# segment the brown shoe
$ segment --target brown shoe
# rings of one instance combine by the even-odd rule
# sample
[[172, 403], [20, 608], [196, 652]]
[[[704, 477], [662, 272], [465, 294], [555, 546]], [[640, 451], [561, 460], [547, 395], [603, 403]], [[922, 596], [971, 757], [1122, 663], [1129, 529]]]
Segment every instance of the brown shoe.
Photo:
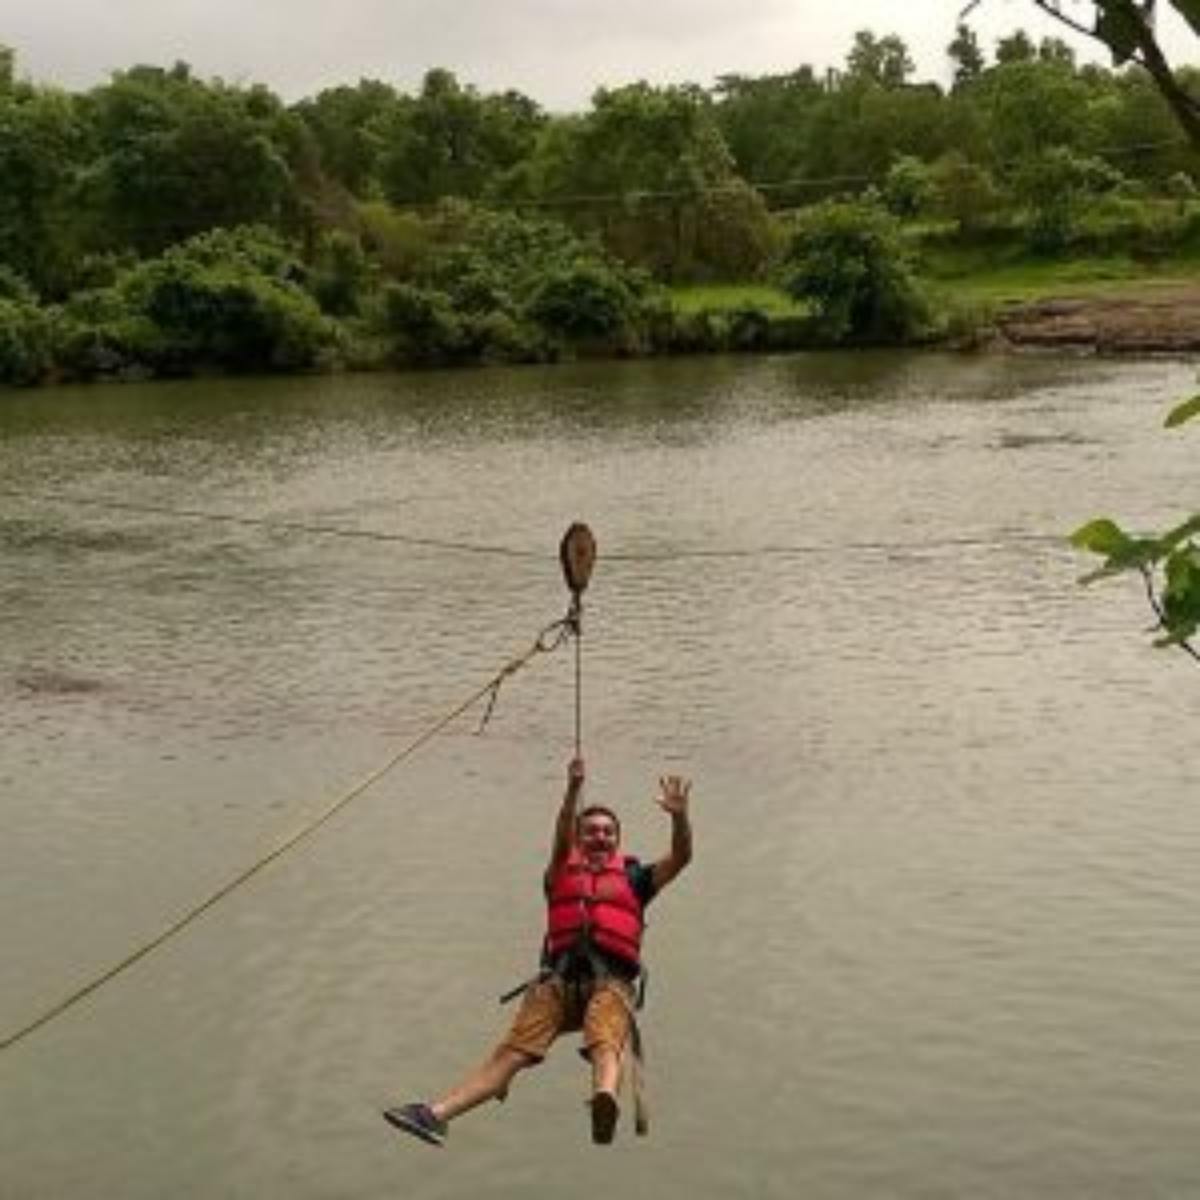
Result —
[[592, 1141], [597, 1144], [610, 1144], [613, 1140], [619, 1113], [618, 1102], [612, 1093], [601, 1091], [594, 1094], [591, 1104]]

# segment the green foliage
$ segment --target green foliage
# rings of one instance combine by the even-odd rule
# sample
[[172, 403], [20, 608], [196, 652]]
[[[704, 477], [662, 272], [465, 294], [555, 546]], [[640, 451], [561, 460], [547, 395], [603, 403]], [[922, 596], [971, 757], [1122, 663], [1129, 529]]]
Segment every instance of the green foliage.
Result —
[[859, 30], [854, 36], [853, 45], [846, 59], [846, 78], [852, 82], [870, 84], [887, 89], [897, 89], [904, 85], [915, 69], [914, 64], [904, 42], [895, 35], [878, 37], [868, 30]]
[[535, 102], [516, 92], [483, 97], [472, 87], [463, 87], [451, 72], [437, 68], [426, 73], [420, 96], [404, 99], [381, 111], [369, 126], [370, 135], [378, 144], [377, 172], [384, 194], [396, 205], [425, 204], [447, 196], [472, 199], [481, 197], [494, 178], [528, 157], [544, 118]]
[[194, 79], [185, 63], [172, 68], [138, 67], [116, 74], [111, 82], [89, 93], [87, 111], [98, 154], [88, 174], [87, 198], [99, 217], [98, 235], [110, 245], [129, 246], [151, 253], [206, 229], [252, 223], [280, 224], [285, 215], [294, 179], [287, 158], [287, 121], [281, 104], [265, 87], [238, 88]]
[[53, 90], [15, 87], [0, 90], [0, 261], [24, 276], [40, 294], [63, 291], [80, 241], [80, 222], [72, 203], [76, 161], [85, 151], [87, 134], [76, 107], [66, 94]]
[[335, 230], [324, 235], [318, 248], [315, 265], [310, 281], [310, 288], [323, 312], [342, 317], [358, 313], [370, 279], [370, 266], [358, 238], [343, 231]]
[[383, 293], [383, 323], [385, 330], [395, 338], [395, 356], [399, 361], [424, 364], [455, 361], [465, 357], [468, 344], [463, 325], [448, 296], [440, 292], [403, 283], [392, 283], [385, 287]]
[[667, 281], [761, 269], [769, 252], [768, 217], [762, 199], [739, 180], [707, 95], [696, 87], [654, 87], [641, 83], [597, 92], [588, 114], [553, 121], [543, 130], [525, 169], [509, 178], [505, 199], [530, 199], [560, 214], [578, 233], [597, 235], [610, 253]]
[[527, 310], [530, 316], [549, 331], [570, 338], [623, 340], [632, 330], [638, 314], [638, 298], [620, 275], [598, 262], [584, 260], [552, 270], [540, 280], [530, 297]]
[[1078, 214], [1079, 205], [1087, 198], [1115, 189], [1121, 181], [1120, 173], [1100, 159], [1081, 156], [1065, 146], [1055, 146], [1028, 157], [1014, 174], [1013, 185], [1014, 194], [1027, 205], [1033, 214], [1030, 230], [1032, 248], [1038, 251], [1057, 251], [1067, 244]]
[[159, 336], [141, 339], [136, 349], [151, 356], [146, 366], [169, 374], [202, 365], [238, 370], [293, 370], [313, 367], [337, 345], [337, 332], [299, 281], [304, 273], [283, 242], [269, 231], [250, 228], [203, 234], [131, 269], [100, 304], [113, 303], [97, 326], [109, 335], [131, 318], [140, 335], [150, 325]]
[[[1154, 643], [1159, 646], [1181, 645], [1200, 658], [1190, 641], [1200, 629], [1200, 544], [1200, 514], [1194, 514], [1167, 531], [1152, 536], [1136, 537], [1129, 534], [1109, 517], [1093, 519], [1076, 530], [1070, 537], [1072, 545], [1104, 558], [1102, 566], [1084, 577], [1082, 582], [1087, 583], [1132, 570], [1142, 573], [1158, 619], [1161, 634]], [[1165, 424], [1169, 427], [1179, 426], [1200, 415], [1200, 395], [1176, 406], [1167, 416]]]
[[974, 93], [974, 102], [980, 105], [990, 134], [990, 149], [998, 166], [1006, 167], [1053, 147], [1085, 148], [1091, 136], [1088, 114], [1091, 92], [1088, 82], [1068, 65], [1057, 61], [1022, 60], [1003, 64], [988, 72]]
[[1000, 66], [1033, 61], [1036, 57], [1036, 47], [1024, 30], [1018, 29], [1012, 34], [999, 39], [996, 46], [996, 61]]
[[1194, 199], [1197, 195], [1197, 189], [1196, 184], [1192, 176], [1186, 172], [1180, 171], [1170, 176], [1166, 183], [1166, 193], [1175, 200], [1184, 201]]
[[784, 264], [786, 290], [796, 299], [812, 303], [820, 332], [832, 342], [856, 341], [878, 343], [900, 342], [916, 336], [928, 322], [928, 309], [919, 292], [896, 220], [873, 206], [828, 201], [805, 212], [798, 221]]
[[935, 191], [935, 179], [932, 169], [924, 162], [912, 155], [901, 155], [892, 164], [884, 181], [881, 194], [883, 204], [893, 215], [902, 218], [912, 218], [926, 210], [931, 204]]
[[956, 151], [941, 157], [931, 168], [930, 175], [934, 208], [940, 213], [955, 222], [960, 233], [968, 235], [976, 233], [985, 227], [1002, 203], [1002, 194], [990, 171]]
[[1195, 418], [1200, 415], [1200, 394], [1174, 407], [1168, 415], [1164, 423], [1166, 428], [1173, 428]]
[[378, 81], [362, 80], [355, 86], [341, 86], [323, 90], [313, 99], [303, 101], [296, 106], [296, 112], [313, 134], [324, 171], [357, 196], [369, 195], [376, 177], [382, 144], [378, 129], [399, 101], [393, 87]]
[[558, 348], [553, 339], [548, 337], [544, 331], [529, 321], [521, 321], [505, 311], [494, 311], [469, 317], [466, 322], [466, 334], [479, 361], [487, 363], [528, 363], [550, 361], [557, 357]]
[[[585, 112], [550, 118], [521, 93], [484, 94], [442, 69], [431, 70], [412, 96], [377, 80], [328, 89], [288, 110], [267, 88], [201, 80], [184, 64], [134, 67], [79, 95], [17, 79], [12, 52], [0, 50], [0, 292], [21, 310], [8, 316], [10, 362], [17, 341], [48, 367], [10, 369], [10, 377], [307, 366], [350, 354], [354, 362], [376, 362], [384, 352], [425, 361], [543, 358], [576, 342], [620, 348], [759, 344], [763, 323], [727, 307], [685, 330], [647, 281], [762, 281], [787, 252], [791, 211], [820, 201], [875, 196], [915, 234], [918, 224], [975, 247], [1025, 235], [1036, 247], [1165, 261], [1200, 240], [1194, 193], [1196, 154], [1176, 136], [1178, 107], [1154, 74], [1077, 65], [1069, 48], [1056, 39], [1005, 38], [990, 67], [971, 29], [960, 25], [947, 49], [956, 70], [953, 89], [913, 81], [908, 47], [894, 34], [858, 33], [840, 73], [802, 65], [784, 75], [723, 75], [714, 87], [634, 85], [600, 89]], [[823, 337], [914, 337], [925, 327], [922, 306], [904, 277], [862, 266], [871, 256], [843, 246], [844, 259], [817, 314]], [[384, 282], [404, 283], [426, 297], [425, 333], [417, 337], [419, 306], [390, 326]], [[769, 313], [768, 340], [812, 335], [806, 300], [788, 326]], [[258, 234], [196, 242], [196, 234], [251, 225], [274, 229], [274, 242]], [[1132, 0], [1104, 0], [1097, 10], [1134, 12]], [[1172, 75], [1183, 89], [1200, 90], [1200, 73]], [[875, 306], [853, 297], [859, 286], [881, 298]], [[482, 213], [481, 203], [512, 210], [504, 217]]]
[[31, 385], [41, 382], [53, 367], [53, 331], [49, 315], [32, 302], [0, 297], [0, 383], [15, 385]]
[[386, 275], [394, 279], [410, 279], [418, 277], [428, 268], [436, 249], [435, 230], [430, 221], [417, 214], [397, 211], [381, 200], [358, 205], [357, 213], [364, 250]]
[[37, 298], [33, 289], [25, 278], [12, 268], [0, 262], [0, 299], [28, 305], [36, 304]]
[[811, 67], [804, 66], [788, 74], [756, 77], [725, 75], [720, 77], [714, 90], [715, 102], [713, 116], [742, 178], [756, 182], [775, 183], [804, 173], [808, 168], [808, 133], [816, 113], [825, 103], [826, 93]]

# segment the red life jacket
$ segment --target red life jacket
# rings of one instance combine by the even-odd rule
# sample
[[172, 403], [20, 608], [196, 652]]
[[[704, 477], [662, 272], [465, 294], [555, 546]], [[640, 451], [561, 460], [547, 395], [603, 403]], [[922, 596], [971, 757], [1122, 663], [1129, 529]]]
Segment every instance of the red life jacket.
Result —
[[640, 945], [644, 925], [642, 904], [632, 886], [626, 867], [628, 860], [622, 853], [613, 854], [596, 870], [590, 869], [579, 850], [573, 848], [551, 879], [548, 895], [546, 949], [550, 960], [588, 941], [597, 948], [636, 967], [640, 962]]

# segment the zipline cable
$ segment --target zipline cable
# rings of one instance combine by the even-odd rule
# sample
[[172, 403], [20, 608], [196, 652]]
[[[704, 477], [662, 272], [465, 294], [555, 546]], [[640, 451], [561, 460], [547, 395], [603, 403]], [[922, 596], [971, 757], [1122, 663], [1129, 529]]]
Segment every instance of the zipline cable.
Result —
[[[0, 495], [27, 502], [40, 499], [75, 506], [229, 524], [285, 532], [403, 544], [431, 550], [526, 559], [541, 559], [545, 555], [534, 550], [494, 544], [485, 544], [366, 529], [291, 521], [113, 500], [107, 498], [51, 492], [36, 495], [0, 487]], [[694, 559], [735, 559], [761, 557], [785, 557], [857, 552], [914, 553], [944, 549], [1045, 544], [1066, 547], [1066, 535], [1031, 533], [1011, 533], [994, 535], [960, 535], [909, 541], [859, 541], [825, 544], [769, 544], [747, 547], [690, 548], [656, 551], [605, 551], [605, 562], [644, 563], [667, 562]]]
[[317, 816], [184, 914], [160, 933], [90, 980], [19, 1029], [0, 1040], [0, 1052], [7, 1050], [66, 1012], [176, 936], [222, 900], [280, 858], [328, 822], [351, 802], [488, 694], [490, 698], [480, 732], [489, 719], [501, 685], [538, 654], [553, 651], [574, 633], [569, 614], [543, 629], [529, 649], [507, 664], [482, 687], [394, 754], [385, 762], [341, 795]]
[[[420, 536], [276, 519], [255, 518], [243, 515], [155, 505], [61, 493], [52, 491], [41, 493], [41, 498], [62, 504], [152, 515], [167, 516], [291, 532], [399, 543], [423, 548], [502, 556], [531, 558], [544, 556], [534, 551]], [[30, 500], [30, 496], [15, 489], [0, 489], [0, 495], [17, 499]]]

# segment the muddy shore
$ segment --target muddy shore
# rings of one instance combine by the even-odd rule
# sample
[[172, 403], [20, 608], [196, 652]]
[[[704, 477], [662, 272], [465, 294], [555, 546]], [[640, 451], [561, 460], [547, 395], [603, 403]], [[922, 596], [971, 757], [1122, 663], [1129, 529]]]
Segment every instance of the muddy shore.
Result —
[[1200, 283], [1157, 285], [1139, 290], [1123, 289], [1108, 295], [1075, 296], [1009, 304], [996, 313], [995, 324], [999, 341], [1015, 348], [1051, 348], [1108, 354], [1179, 354], [1200, 352]]

